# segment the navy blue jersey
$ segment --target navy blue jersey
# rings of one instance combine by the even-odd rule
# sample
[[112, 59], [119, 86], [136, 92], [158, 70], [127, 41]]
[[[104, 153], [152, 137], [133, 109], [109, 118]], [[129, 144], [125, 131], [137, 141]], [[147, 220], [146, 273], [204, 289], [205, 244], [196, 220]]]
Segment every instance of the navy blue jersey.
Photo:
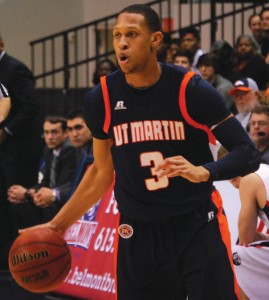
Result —
[[182, 177], [158, 179], [154, 172], [154, 166], [164, 158], [181, 155], [195, 165], [202, 165], [213, 160], [209, 145], [208, 132], [196, 126], [196, 122], [204, 125], [207, 129], [217, 124], [230, 114], [226, 108], [222, 97], [205, 81], [200, 76], [195, 75], [188, 84], [186, 90], [186, 102], [179, 94], [181, 83], [186, 73], [185, 69], [162, 64], [162, 73], [160, 79], [154, 86], [146, 89], [136, 89], [128, 85], [123, 74], [120, 70], [107, 76], [106, 81], [110, 102], [105, 103], [100, 85], [91, 90], [86, 97], [84, 111], [86, 121], [94, 137], [100, 139], [112, 139], [114, 143], [111, 149], [116, 176], [115, 189], [115, 194], [121, 213], [133, 219], [144, 220], [162, 219], [170, 216], [187, 213], [197, 208], [209, 199], [212, 189], [212, 182], [192, 183]]

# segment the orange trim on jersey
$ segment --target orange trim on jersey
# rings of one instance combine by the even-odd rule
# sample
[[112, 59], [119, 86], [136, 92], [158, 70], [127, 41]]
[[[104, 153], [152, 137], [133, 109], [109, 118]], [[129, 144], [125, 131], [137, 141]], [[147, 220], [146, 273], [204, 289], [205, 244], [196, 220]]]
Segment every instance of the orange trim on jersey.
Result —
[[118, 249], [119, 235], [118, 231], [120, 220], [120, 213], [118, 212], [117, 220], [116, 225], [116, 231], [114, 241], [114, 267], [115, 285], [115, 289], [116, 291], [115, 296], [115, 300], [119, 299], [118, 298], [118, 294], [117, 289], [118, 291], [117, 278], [117, 265]]
[[105, 118], [103, 128], [104, 132], [108, 133], [109, 125], [110, 127], [111, 117], [111, 113], [110, 100], [107, 85], [106, 80], [106, 76], [102, 76], [100, 79], [100, 82], [102, 90], [104, 102], [105, 108]]
[[207, 133], [209, 141], [211, 144], [216, 145], [216, 139], [209, 127], [203, 124], [199, 123], [192, 119], [190, 115], [188, 114], [186, 102], [186, 88], [189, 81], [196, 73], [192, 71], [188, 71], [190, 72], [186, 73], [183, 79], [180, 87], [179, 96], [179, 106], [182, 114], [185, 120], [192, 126], [199, 129], [203, 130]]
[[235, 292], [237, 296], [238, 299], [240, 299], [239, 294], [239, 289], [235, 274], [233, 262], [232, 258], [232, 254], [231, 241], [229, 228], [227, 219], [223, 211], [223, 206], [222, 199], [220, 193], [216, 190], [215, 189], [211, 196], [211, 199], [218, 209], [217, 217], [219, 225], [219, 227], [222, 239], [226, 247], [229, 259], [231, 266], [231, 268], [234, 274], [234, 284]]

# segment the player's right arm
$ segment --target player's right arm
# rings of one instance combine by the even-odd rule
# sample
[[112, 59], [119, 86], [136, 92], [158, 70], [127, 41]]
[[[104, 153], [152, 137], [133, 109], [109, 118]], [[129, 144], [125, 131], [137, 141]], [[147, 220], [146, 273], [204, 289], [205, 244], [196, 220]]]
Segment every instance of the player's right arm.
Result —
[[[88, 210], [99, 200], [108, 189], [112, 183], [114, 178], [114, 168], [110, 149], [113, 142], [109, 139], [104, 140], [93, 138], [93, 148], [94, 162], [88, 169], [82, 179], [76, 190], [69, 200], [52, 220], [46, 224], [38, 225], [38, 227], [48, 227], [53, 229], [62, 234], [69, 227], [74, 223]], [[24, 230], [20, 230], [21, 234]]]
[[257, 223], [258, 219], [257, 208], [260, 207], [264, 207], [267, 201], [266, 189], [263, 182], [259, 176], [255, 173], [251, 173], [241, 179], [239, 189], [240, 193], [241, 207], [238, 222], [239, 240], [240, 244], [248, 244], [255, 241], [268, 239], [268, 235], [265, 235], [257, 232]]

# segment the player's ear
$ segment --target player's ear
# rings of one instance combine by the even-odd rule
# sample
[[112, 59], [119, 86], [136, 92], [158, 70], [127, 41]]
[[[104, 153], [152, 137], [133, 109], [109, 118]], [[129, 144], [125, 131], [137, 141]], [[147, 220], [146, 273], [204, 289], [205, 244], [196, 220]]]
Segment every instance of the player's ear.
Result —
[[162, 32], [158, 31], [153, 33], [152, 32], [151, 39], [151, 43], [153, 47], [155, 47], [159, 46], [162, 40], [163, 36]]

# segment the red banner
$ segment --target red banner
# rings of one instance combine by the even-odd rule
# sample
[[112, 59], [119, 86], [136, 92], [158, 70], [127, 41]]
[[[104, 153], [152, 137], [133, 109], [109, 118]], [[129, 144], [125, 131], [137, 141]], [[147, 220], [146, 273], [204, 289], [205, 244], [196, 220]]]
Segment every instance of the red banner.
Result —
[[112, 185], [104, 197], [79, 220], [65, 232], [65, 238], [69, 245], [72, 255], [72, 267], [69, 274], [62, 285], [55, 292], [77, 297], [84, 299], [103, 300], [116, 300], [115, 292], [116, 286], [115, 280], [114, 255], [114, 242], [119, 215], [113, 189], [114, 185]]

